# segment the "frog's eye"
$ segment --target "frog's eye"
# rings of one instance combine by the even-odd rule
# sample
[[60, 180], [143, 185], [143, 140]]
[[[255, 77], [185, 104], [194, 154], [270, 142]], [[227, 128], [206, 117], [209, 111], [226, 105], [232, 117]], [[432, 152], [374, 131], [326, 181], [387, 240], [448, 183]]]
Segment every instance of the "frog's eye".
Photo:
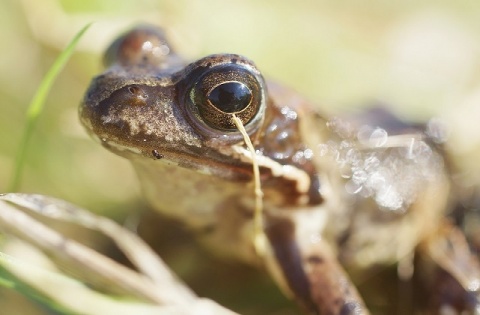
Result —
[[263, 80], [257, 71], [244, 64], [225, 63], [204, 69], [202, 74], [196, 78], [189, 94], [191, 108], [196, 118], [212, 128], [219, 130], [232, 130], [237, 128], [232, 120], [232, 114], [234, 114], [247, 126], [260, 119], [264, 104], [264, 85]]
[[232, 81], [230, 82], [224, 82], [218, 85], [211, 90], [208, 95], [207, 98], [211, 105], [215, 107], [219, 110], [225, 113], [236, 113], [241, 111], [250, 105], [252, 100], [252, 91], [244, 84], [240, 82]]
[[163, 30], [154, 26], [146, 25], [140, 25], [124, 34], [115, 40], [106, 51], [104, 58], [104, 63], [107, 67], [117, 63], [123, 66], [130, 66], [134, 65], [145, 66], [149, 65], [161, 68], [166, 66], [170, 66], [177, 61], [178, 57], [173, 51], [167, 40]]

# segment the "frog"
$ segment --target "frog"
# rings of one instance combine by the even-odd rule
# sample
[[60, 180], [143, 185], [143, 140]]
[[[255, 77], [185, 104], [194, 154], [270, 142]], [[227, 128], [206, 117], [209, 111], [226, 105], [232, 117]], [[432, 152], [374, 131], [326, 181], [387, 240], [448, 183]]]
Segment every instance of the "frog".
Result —
[[[352, 279], [372, 266], [397, 264], [400, 275], [408, 278], [416, 271], [416, 256], [422, 257], [444, 273], [430, 272], [430, 283], [450, 283], [448, 291], [438, 284], [430, 302], [425, 308], [436, 314], [450, 309], [471, 311], [479, 308], [477, 292], [480, 275], [477, 259], [469, 249], [462, 231], [448, 217], [454, 200], [447, 160], [442, 153], [441, 139], [431, 132], [435, 127], [405, 123], [394, 116], [377, 110], [355, 117], [326, 117], [309, 101], [293, 90], [273, 81], [267, 81], [253, 61], [241, 55], [228, 53], [212, 54], [189, 63], [172, 47], [163, 29], [150, 25], [140, 25], [119, 36], [107, 49], [104, 58], [106, 70], [93, 79], [79, 108], [80, 120], [89, 134], [106, 149], [130, 161], [138, 176], [143, 195], [150, 205], [161, 214], [184, 224], [202, 243], [216, 254], [266, 269], [285, 294], [296, 301], [306, 314], [371, 314]], [[258, 167], [262, 198], [260, 236], [255, 228], [255, 161]], [[234, 120], [234, 116], [239, 119], [254, 147], [254, 151], [247, 149], [245, 137]]]

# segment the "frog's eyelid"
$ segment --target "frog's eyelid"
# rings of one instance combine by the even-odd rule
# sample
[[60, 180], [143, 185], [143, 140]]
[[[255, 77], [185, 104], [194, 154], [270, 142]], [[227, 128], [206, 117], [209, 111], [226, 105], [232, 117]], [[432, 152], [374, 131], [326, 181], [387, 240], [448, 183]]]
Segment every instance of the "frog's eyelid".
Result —
[[241, 67], [255, 75], [261, 76], [261, 73], [255, 65], [253, 61], [244, 56], [236, 54], [213, 54], [204, 57], [190, 64], [184, 69], [188, 76], [197, 72], [201, 72], [217, 67], [227, 65], [237, 65]]

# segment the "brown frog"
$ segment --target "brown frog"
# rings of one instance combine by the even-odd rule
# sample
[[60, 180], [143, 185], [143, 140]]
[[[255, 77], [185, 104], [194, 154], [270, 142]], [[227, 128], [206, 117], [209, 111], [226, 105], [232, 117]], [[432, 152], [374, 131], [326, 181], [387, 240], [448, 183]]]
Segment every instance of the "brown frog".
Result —
[[[444, 217], [448, 209], [450, 182], [435, 138], [424, 129], [405, 124], [383, 112], [364, 119], [325, 119], [317, 113], [309, 103], [292, 91], [265, 80], [253, 62], [243, 56], [232, 54], [211, 55], [188, 64], [171, 48], [162, 30], [149, 26], [139, 26], [118, 38], [109, 48], [105, 57], [106, 71], [94, 79], [80, 108], [81, 121], [92, 136], [110, 151], [130, 160], [138, 174], [144, 195], [155, 209], [186, 224], [208, 246], [217, 253], [267, 268], [279, 286], [310, 314], [366, 314], [370, 313], [341, 264], [356, 274], [375, 265], [386, 265], [402, 262], [401, 266], [413, 266], [413, 252], [434, 262], [444, 270], [458, 293], [453, 300], [435, 299], [427, 307], [435, 312], [455, 308], [473, 310], [478, 306], [475, 287], [470, 286], [480, 279], [476, 261], [466, 248], [454, 249], [466, 243], [463, 237]], [[252, 159], [258, 161], [263, 195], [263, 228], [261, 249], [255, 245], [254, 213], [255, 203]], [[255, 156], [246, 148], [244, 139], [232, 120], [233, 113], [241, 120], [255, 148]]]

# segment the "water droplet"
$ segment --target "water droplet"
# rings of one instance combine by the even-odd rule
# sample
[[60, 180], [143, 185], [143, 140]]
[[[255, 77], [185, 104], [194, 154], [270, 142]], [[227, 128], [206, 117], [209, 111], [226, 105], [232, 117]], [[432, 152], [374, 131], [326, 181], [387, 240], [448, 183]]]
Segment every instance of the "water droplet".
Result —
[[153, 45], [151, 41], [145, 41], [142, 45], [142, 50], [150, 51], [153, 47]]
[[433, 139], [434, 142], [439, 143], [443, 143], [447, 141], [448, 135], [448, 130], [446, 125], [443, 121], [438, 118], [431, 118], [428, 122], [426, 128], [426, 134]]
[[363, 186], [358, 184], [351, 180], [345, 184], [345, 189], [348, 193], [352, 194], [356, 194], [360, 192], [362, 190]]
[[281, 113], [288, 119], [293, 120], [297, 119], [297, 113], [295, 111], [288, 107], [284, 107], [282, 108], [281, 109]]
[[374, 155], [369, 155], [364, 161], [364, 169], [367, 171], [372, 170], [379, 166], [380, 165], [380, 161], [378, 157]]
[[278, 129], [278, 125], [274, 123], [270, 125], [267, 130], [267, 134], [273, 132]]
[[388, 135], [387, 131], [381, 128], [376, 128], [371, 134], [369, 140], [371, 144], [375, 147], [381, 147], [385, 145], [388, 139]]
[[352, 148], [353, 149], [348, 149], [345, 155], [345, 160], [352, 165], [358, 165], [361, 161], [361, 155], [357, 150]]
[[389, 210], [399, 210], [402, 208], [403, 200], [400, 195], [397, 191], [392, 185], [389, 185], [378, 191], [375, 199], [378, 204], [383, 207]]
[[318, 243], [322, 241], [322, 239], [321, 235], [317, 234], [311, 234], [309, 238], [310, 242], [310, 243], [314, 244]]
[[351, 178], [352, 174], [352, 169], [347, 165], [343, 165], [340, 169], [340, 174], [342, 178]]
[[329, 146], [326, 144], [319, 144], [318, 147], [318, 151], [320, 156], [326, 156], [329, 151]]
[[353, 172], [352, 179], [355, 183], [360, 184], [364, 183], [367, 179], [368, 178], [368, 174], [363, 170], [357, 170]]
[[313, 156], [313, 150], [309, 149], [305, 149], [303, 153], [305, 158], [307, 159], [311, 159]]
[[364, 126], [360, 127], [358, 132], [357, 133], [357, 138], [362, 145], [369, 145], [369, 143], [370, 137], [373, 131], [373, 129], [371, 126], [367, 125], [362, 125]]
[[480, 288], [480, 280], [478, 279], [474, 279], [470, 281], [469, 281], [467, 285], [467, 290], [470, 291], [474, 292], [479, 290]]
[[368, 186], [372, 188], [373, 189], [377, 189], [383, 187], [386, 183], [387, 181], [384, 175], [383, 175], [381, 171], [376, 171], [371, 173], [368, 179], [368, 183], [367, 181]]
[[287, 138], [288, 138], [289, 134], [287, 131], [282, 131], [277, 137], [278, 140], [283, 140]]

